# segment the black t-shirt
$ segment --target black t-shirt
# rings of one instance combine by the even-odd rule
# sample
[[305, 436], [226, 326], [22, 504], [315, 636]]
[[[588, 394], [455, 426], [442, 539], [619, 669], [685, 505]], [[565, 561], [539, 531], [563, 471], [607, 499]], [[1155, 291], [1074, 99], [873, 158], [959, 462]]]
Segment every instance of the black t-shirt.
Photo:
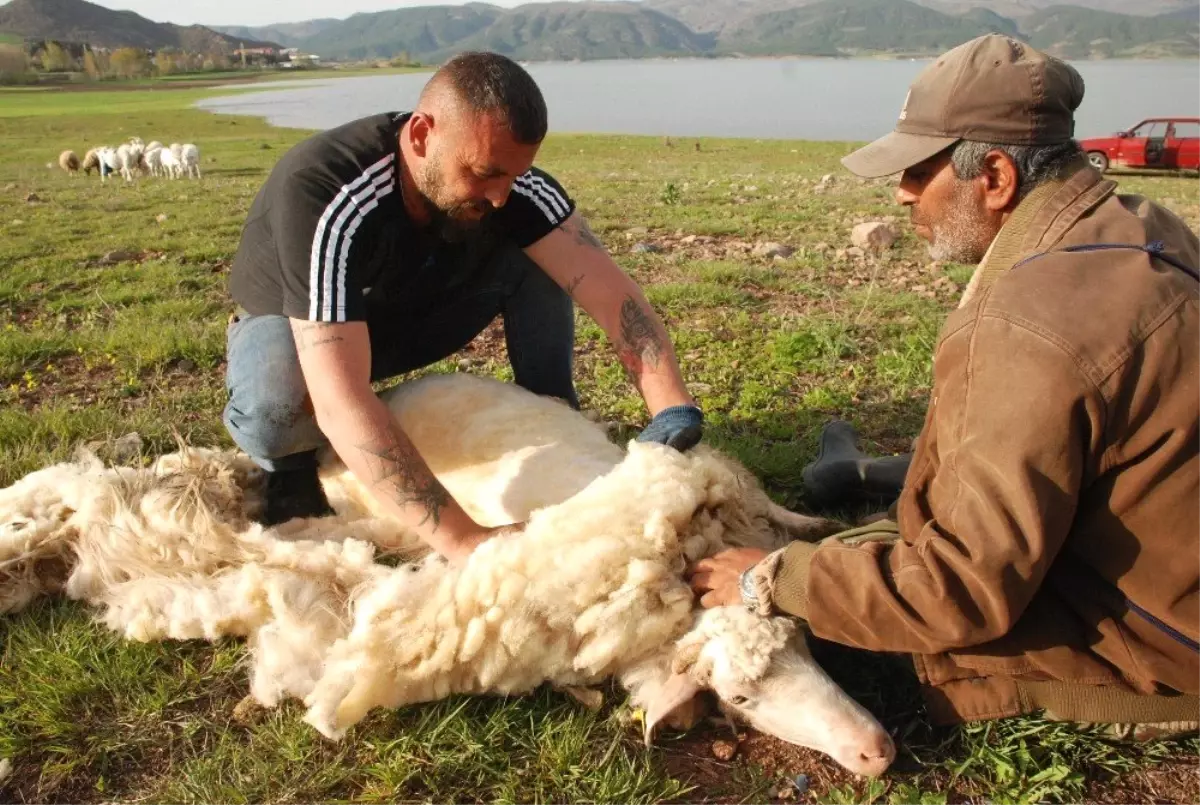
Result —
[[[235, 301], [253, 315], [276, 314], [298, 319], [328, 322], [366, 321], [367, 296], [386, 284], [390, 295], [402, 296], [406, 282], [431, 272], [453, 276], [455, 266], [438, 264], [454, 260], [461, 250], [441, 243], [409, 219], [400, 194], [398, 133], [411, 113], [386, 113], [358, 120], [313, 136], [294, 147], [278, 162], [252, 204], [232, 268], [230, 290]], [[503, 240], [522, 248], [532, 245], [564, 222], [574, 210], [574, 202], [551, 176], [535, 168], [517, 179], [506, 204], [492, 214], [478, 241]]]

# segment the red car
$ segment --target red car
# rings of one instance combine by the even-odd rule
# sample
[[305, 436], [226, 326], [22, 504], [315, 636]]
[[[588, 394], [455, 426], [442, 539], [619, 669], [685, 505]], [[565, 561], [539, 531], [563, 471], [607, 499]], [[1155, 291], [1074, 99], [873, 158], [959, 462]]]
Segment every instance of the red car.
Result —
[[1175, 117], [1146, 119], [1128, 131], [1118, 132], [1114, 137], [1085, 139], [1080, 142], [1092, 166], [1102, 173], [1110, 167], [1178, 169], [1200, 170], [1200, 118]]

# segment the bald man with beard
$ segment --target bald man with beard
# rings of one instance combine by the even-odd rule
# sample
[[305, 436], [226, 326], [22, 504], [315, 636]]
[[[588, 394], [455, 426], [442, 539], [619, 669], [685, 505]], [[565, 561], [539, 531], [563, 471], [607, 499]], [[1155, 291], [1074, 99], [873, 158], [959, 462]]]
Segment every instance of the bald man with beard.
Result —
[[497, 531], [476, 524], [438, 481], [372, 389], [371, 383], [435, 363], [462, 348], [500, 315], [516, 383], [536, 393], [555, 396], [578, 408], [572, 379], [575, 301], [603, 328], [654, 418], [638, 438], [687, 450], [701, 438], [702, 414], [687, 391], [667, 332], [637, 285], [616, 266], [558, 181], [532, 165], [547, 131], [547, 107], [535, 82], [519, 65], [498, 54], [466, 52], [434, 73], [413, 112], [377, 114], [316, 135], [296, 146], [280, 160], [252, 205], [232, 271], [231, 293], [238, 306], [228, 334], [227, 404], [224, 421], [235, 442], [267, 471], [265, 523], [330, 513], [317, 478], [316, 451], [327, 442], [388, 511], [451, 561], [461, 561]]

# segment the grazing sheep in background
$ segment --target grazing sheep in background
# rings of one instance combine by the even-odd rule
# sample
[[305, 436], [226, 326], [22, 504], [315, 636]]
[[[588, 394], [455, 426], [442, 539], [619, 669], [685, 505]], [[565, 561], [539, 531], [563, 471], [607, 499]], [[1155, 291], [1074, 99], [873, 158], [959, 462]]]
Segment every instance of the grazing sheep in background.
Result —
[[116, 150], [116, 154], [120, 173], [126, 182], [132, 182], [134, 170], [139, 170], [142, 161], [143, 149], [138, 139], [137, 143], [131, 144], [127, 143], [119, 146]]
[[201, 179], [201, 173], [199, 165], [200, 159], [200, 153], [198, 147], [193, 144], [190, 143], [182, 145], [181, 150], [180, 161], [187, 176], [190, 178]]
[[169, 179], [175, 179], [182, 176], [183, 166], [175, 151], [169, 148], [164, 148], [157, 151], [159, 160], [163, 172]]
[[789, 621], [726, 608], [697, 615], [683, 574], [688, 564], [729, 545], [775, 546], [792, 535], [817, 536], [831, 529], [830, 523], [790, 513], [771, 503], [747, 471], [703, 446], [685, 455], [658, 445], [632, 444], [626, 454], [577, 412], [506, 384], [458, 375], [405, 383], [386, 398], [390, 408], [446, 487], [485, 525], [528, 520], [525, 530], [489, 540], [460, 568], [433, 557], [394, 569], [374, 562], [375, 543], [416, 556], [424, 547], [389, 518], [370, 517], [370, 499], [338, 462], [326, 454], [321, 475], [338, 516], [322, 520], [297, 520], [267, 531], [247, 519], [257, 507], [253, 465], [241, 454], [188, 450], [161, 458], [151, 469], [108, 468], [90, 459], [33, 473], [0, 495], [0, 608], [17, 609], [37, 594], [59, 590], [104, 608], [104, 623], [136, 640], [247, 635], [253, 660], [252, 694], [272, 706], [288, 695], [305, 699], [308, 722], [337, 738], [375, 706], [393, 707], [457, 693], [520, 693], [548, 681], [565, 688], [592, 685], [616, 675], [647, 710], [646, 732], [702, 688], [713, 688], [729, 708], [770, 733], [826, 751], [854, 772], [880, 774], [894, 755], [890, 737], [812, 662]]
[[59, 155], [58, 162], [61, 169], [68, 173], [76, 173], [80, 168], [80, 160], [74, 151], [70, 150], [65, 150]]
[[89, 176], [94, 168], [99, 174], [101, 164], [99, 158], [97, 148], [92, 148], [87, 151], [81, 165], [83, 171]]
[[163, 148], [163, 144], [155, 139], [145, 146], [145, 150], [149, 151]]
[[120, 171], [121, 163], [117, 150], [107, 146], [103, 146], [95, 149], [99, 172], [102, 182], [106, 181], [109, 174]]
[[160, 145], [158, 148], [150, 148], [142, 155], [142, 164], [144, 168], [151, 176], [156, 177], [160, 176], [163, 172], [162, 159], [162, 149]]

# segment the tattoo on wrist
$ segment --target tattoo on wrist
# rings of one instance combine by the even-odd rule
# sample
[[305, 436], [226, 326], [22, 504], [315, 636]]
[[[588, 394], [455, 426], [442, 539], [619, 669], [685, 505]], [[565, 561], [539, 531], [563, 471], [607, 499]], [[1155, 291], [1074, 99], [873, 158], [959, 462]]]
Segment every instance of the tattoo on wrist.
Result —
[[583, 273], [571, 279], [565, 289], [566, 293], [573, 298], [577, 290], [584, 280], [585, 276]]
[[412, 446], [403, 443], [392, 433], [385, 444], [366, 444], [357, 446], [367, 464], [368, 483], [373, 489], [388, 494], [400, 506], [417, 506], [423, 510], [424, 516], [419, 525], [423, 525], [431, 520], [435, 531], [439, 525], [442, 511], [452, 499], [446, 489], [432, 474], [424, 461]]
[[604, 248], [602, 241], [597, 237], [591, 229], [585, 218], [581, 216], [577, 216], [577, 223], [569, 228], [569, 230], [578, 244], [583, 246], [600, 249]]
[[656, 370], [666, 349], [664, 338], [653, 316], [631, 296], [628, 296], [621, 306], [619, 318], [621, 343], [618, 347], [618, 354], [627, 371], [636, 376], [646, 369]]
[[343, 337], [337, 333], [337, 328], [341, 325], [321, 322], [310, 322], [298, 326], [294, 331], [294, 337], [298, 353], [317, 346], [344, 341]]

